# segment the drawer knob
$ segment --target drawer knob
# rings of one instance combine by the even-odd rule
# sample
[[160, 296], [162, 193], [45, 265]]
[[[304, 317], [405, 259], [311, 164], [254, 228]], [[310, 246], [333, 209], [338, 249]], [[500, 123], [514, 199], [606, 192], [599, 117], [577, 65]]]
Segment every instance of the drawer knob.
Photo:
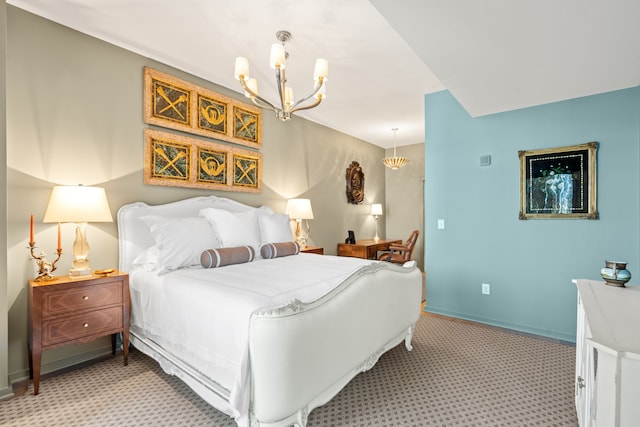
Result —
[[84, 323], [83, 326], [85, 328], [86, 328], [90, 325], [88, 323]]
[[585, 380], [580, 376], [578, 376], [577, 380], [577, 384], [578, 388], [584, 388], [585, 386]]
[[87, 301], [89, 298], [88, 296], [83, 296], [83, 300]]

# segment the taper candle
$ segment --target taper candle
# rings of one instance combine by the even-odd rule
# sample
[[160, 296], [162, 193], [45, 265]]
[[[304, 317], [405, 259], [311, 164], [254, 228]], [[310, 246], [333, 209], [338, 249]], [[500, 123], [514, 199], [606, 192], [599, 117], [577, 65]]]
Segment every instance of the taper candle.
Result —
[[29, 242], [31, 246], [32, 245], [35, 243], [34, 240], [34, 217], [32, 213], [30, 216], [30, 238]]
[[61, 250], [61, 227], [60, 223], [58, 223], [58, 227], [57, 242], [57, 249], [59, 253]]

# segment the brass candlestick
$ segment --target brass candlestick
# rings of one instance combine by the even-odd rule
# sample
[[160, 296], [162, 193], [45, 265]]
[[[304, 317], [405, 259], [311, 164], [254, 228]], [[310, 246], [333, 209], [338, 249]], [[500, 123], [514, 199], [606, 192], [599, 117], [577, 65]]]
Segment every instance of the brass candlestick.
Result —
[[60, 258], [62, 254], [62, 249], [60, 248], [57, 249], [57, 255], [56, 259], [52, 262], [47, 261], [45, 257], [46, 253], [40, 251], [40, 255], [36, 256], [34, 252], [36, 248], [34, 240], [33, 242], [29, 242], [30, 253], [32, 258], [35, 260], [38, 266], [38, 274], [34, 281], [49, 281], [54, 280], [58, 277], [50, 275], [52, 272], [56, 270], [56, 264]]

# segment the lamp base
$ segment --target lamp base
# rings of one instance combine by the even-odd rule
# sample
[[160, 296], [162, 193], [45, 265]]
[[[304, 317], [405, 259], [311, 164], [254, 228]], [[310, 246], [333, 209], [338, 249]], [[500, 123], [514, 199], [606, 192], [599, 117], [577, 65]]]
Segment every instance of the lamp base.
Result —
[[69, 277], [84, 277], [93, 275], [92, 269], [90, 268], [73, 268], [69, 270]]
[[69, 271], [69, 277], [84, 277], [93, 275], [93, 271], [89, 264], [89, 260], [85, 258], [77, 258], [72, 261], [72, 267]]

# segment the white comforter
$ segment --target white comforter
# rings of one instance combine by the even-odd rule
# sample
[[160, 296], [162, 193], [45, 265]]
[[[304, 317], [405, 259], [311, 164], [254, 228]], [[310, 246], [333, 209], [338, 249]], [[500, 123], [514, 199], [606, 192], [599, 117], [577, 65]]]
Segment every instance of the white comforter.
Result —
[[231, 414], [238, 421], [246, 421], [250, 396], [249, 360], [248, 349], [249, 322], [251, 314], [258, 309], [286, 304], [295, 298], [303, 302], [310, 302], [324, 295], [360, 268], [374, 261], [343, 257], [323, 256], [303, 253], [299, 255], [228, 266], [215, 269], [192, 268], [179, 270], [162, 275], [144, 268], [138, 268], [130, 271], [130, 283], [132, 302], [132, 330], [140, 331], [228, 391]]

